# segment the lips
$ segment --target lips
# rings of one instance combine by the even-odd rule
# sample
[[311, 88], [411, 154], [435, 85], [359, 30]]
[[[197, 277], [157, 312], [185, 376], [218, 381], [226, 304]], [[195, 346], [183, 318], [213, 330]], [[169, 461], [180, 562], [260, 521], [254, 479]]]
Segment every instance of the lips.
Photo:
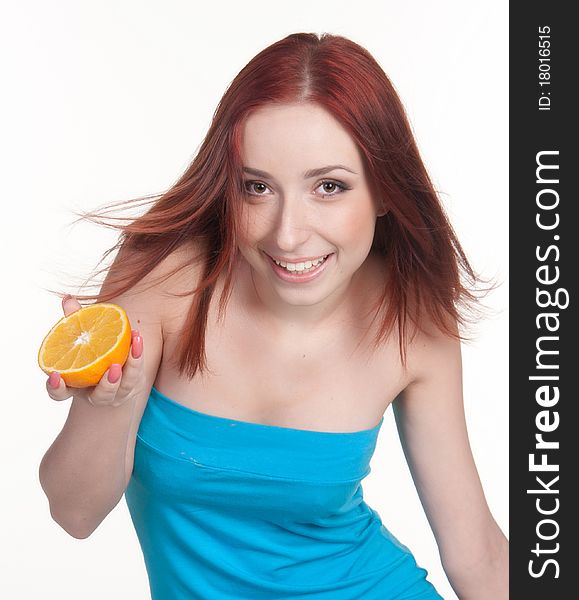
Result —
[[321, 276], [326, 269], [328, 264], [332, 259], [334, 254], [330, 253], [325, 260], [324, 260], [315, 267], [312, 267], [303, 271], [290, 271], [284, 267], [277, 265], [273, 258], [265, 252], [266, 255], [274, 273], [283, 281], [291, 283], [307, 283]]

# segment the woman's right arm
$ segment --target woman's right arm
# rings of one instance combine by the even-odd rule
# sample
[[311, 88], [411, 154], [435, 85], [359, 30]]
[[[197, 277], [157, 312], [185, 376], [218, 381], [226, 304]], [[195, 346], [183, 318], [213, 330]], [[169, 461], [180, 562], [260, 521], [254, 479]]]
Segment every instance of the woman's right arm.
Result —
[[[83, 389], [68, 388], [61, 379], [58, 389], [50, 388], [47, 381], [48, 394], [56, 401], [73, 397], [67, 419], [62, 430], [45, 454], [39, 468], [40, 483], [49, 501], [51, 517], [73, 537], [80, 539], [88, 537], [120, 501], [125, 491], [132, 469], [136, 434], [161, 361], [163, 344], [161, 309], [162, 303], [154, 286], [143, 292], [133, 290], [109, 300], [125, 309], [133, 328], [139, 330], [143, 343], [143, 352], [139, 358], [135, 358], [131, 349], [120, 380], [113, 384], [108, 381], [107, 371], [97, 386]], [[64, 301], [65, 315], [80, 309], [80, 304], [74, 299]]]

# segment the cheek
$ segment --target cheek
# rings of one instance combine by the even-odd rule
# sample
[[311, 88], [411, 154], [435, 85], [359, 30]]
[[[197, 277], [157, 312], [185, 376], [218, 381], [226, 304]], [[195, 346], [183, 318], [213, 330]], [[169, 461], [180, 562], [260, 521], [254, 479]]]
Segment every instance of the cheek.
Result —
[[358, 203], [353, 203], [341, 216], [339, 227], [335, 230], [340, 232], [340, 237], [345, 245], [352, 246], [358, 246], [365, 245], [365, 241], [369, 238], [371, 243], [374, 235], [376, 219], [375, 214], [371, 206], [367, 206], [366, 202], [361, 201]]
[[246, 207], [241, 211], [239, 233], [241, 238], [244, 242], [249, 244], [262, 239], [267, 232], [269, 223], [268, 218], [264, 211], [256, 210], [255, 207]]

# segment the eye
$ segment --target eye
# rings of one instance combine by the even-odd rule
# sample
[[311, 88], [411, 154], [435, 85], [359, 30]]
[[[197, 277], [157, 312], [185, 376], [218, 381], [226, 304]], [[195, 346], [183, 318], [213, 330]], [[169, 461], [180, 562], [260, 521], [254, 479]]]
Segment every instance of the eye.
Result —
[[256, 196], [265, 195], [260, 191], [257, 193], [251, 191], [247, 188], [252, 188], [255, 190], [257, 186], [261, 186], [262, 188], [266, 188], [267, 190], [267, 186], [263, 183], [258, 181], [254, 181], [246, 180], [243, 184], [243, 188], [246, 193], [250, 195]]
[[334, 186], [333, 188], [334, 190], [338, 189], [339, 191], [332, 193], [322, 193], [322, 197], [330, 196], [334, 196], [346, 190], [351, 189], [344, 184], [335, 181], [329, 180], [323, 180], [318, 187], [329, 186]]

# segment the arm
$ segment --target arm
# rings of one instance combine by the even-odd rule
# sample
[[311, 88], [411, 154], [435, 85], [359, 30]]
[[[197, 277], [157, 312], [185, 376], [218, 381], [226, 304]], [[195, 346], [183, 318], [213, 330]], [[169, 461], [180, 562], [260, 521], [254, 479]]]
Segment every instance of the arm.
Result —
[[[43, 457], [39, 469], [40, 483], [49, 501], [51, 515], [56, 522], [72, 536], [80, 539], [88, 537], [118, 503], [124, 493], [132, 467], [132, 450], [137, 429], [160, 363], [163, 342], [158, 298], [152, 286], [148, 291], [135, 289], [109, 300], [125, 309], [133, 328], [139, 330], [143, 339], [143, 355], [137, 362], [131, 355], [124, 367], [120, 383], [113, 385], [103, 381], [95, 390], [95, 395], [101, 394], [102, 400], [126, 399], [120, 406], [91, 405], [82, 394], [74, 395], [64, 427]], [[74, 392], [74, 388], [67, 388], [62, 381], [58, 390], [49, 390], [49, 394], [56, 400], [68, 399]], [[67, 314], [79, 308], [77, 301], [67, 301]], [[123, 259], [120, 253], [115, 263]], [[113, 263], [111, 274], [116, 268]], [[129, 360], [133, 366], [129, 369]]]
[[419, 334], [411, 351], [411, 363], [414, 374], [412, 382], [394, 402], [393, 409], [404, 453], [421, 501], [437, 542], [443, 567], [453, 588], [461, 600], [499, 600], [508, 598], [508, 543], [489, 510], [471, 451], [465, 420], [462, 390], [462, 368], [460, 342], [441, 334]]

